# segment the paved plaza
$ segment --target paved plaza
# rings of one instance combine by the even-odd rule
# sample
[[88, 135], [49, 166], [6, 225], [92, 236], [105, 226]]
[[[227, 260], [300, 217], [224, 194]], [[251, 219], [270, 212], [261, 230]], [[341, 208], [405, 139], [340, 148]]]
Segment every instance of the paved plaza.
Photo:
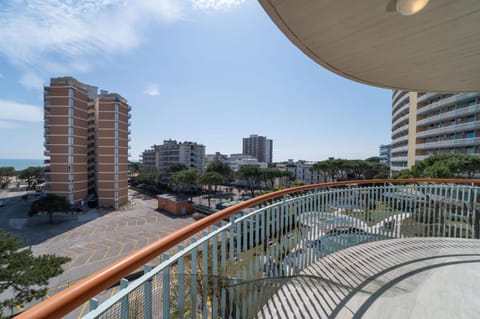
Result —
[[[195, 221], [192, 216], [178, 217], [157, 210], [157, 200], [134, 191], [129, 190], [131, 205], [118, 211], [111, 211], [93, 210], [88, 213], [74, 215], [60, 214], [54, 214], [54, 225], [49, 225], [47, 215], [41, 215], [28, 218], [27, 214], [29, 203], [20, 198], [25, 192], [10, 191], [2, 193], [2, 198], [9, 198], [7, 205], [0, 210], [0, 220], [3, 229], [29, 239], [29, 243], [35, 254], [54, 254], [71, 257], [71, 261], [64, 266], [64, 273], [50, 281], [49, 297], [79, 280], [140, 248], [161, 238], [166, 235]], [[77, 311], [73, 318], [81, 314]]]

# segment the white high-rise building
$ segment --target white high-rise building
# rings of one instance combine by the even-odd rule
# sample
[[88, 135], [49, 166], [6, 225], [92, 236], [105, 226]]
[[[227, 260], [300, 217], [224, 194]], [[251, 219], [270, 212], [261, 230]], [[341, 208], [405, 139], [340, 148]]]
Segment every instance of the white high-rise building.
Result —
[[480, 154], [480, 93], [463, 93], [457, 94], [435, 93], [422, 93], [402, 91], [393, 91], [392, 98], [392, 132], [391, 167], [392, 173], [411, 167], [417, 162], [431, 155], [453, 153]]

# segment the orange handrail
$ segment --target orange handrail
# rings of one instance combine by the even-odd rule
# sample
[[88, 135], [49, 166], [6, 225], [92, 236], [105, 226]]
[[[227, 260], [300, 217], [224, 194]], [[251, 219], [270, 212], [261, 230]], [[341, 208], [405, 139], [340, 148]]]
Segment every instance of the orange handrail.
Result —
[[417, 179], [386, 179], [364, 180], [333, 182], [300, 186], [286, 189], [259, 196], [234, 205], [202, 219], [168, 235], [157, 241], [117, 261], [90, 275], [48, 299], [36, 305], [15, 317], [17, 319], [47, 319], [60, 318], [67, 314], [142, 266], [178, 244], [216, 223], [244, 209], [284, 195], [313, 189], [351, 185], [391, 183], [419, 183], [426, 182], [437, 183], [480, 184], [480, 180], [464, 179], [441, 179], [419, 178]]

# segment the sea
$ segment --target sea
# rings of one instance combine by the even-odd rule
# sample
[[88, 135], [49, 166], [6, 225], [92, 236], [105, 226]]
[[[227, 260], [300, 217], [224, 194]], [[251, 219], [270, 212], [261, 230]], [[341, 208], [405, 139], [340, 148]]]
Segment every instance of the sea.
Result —
[[29, 167], [33, 166], [34, 167], [41, 166], [45, 166], [44, 164], [44, 160], [42, 159], [0, 159], [0, 167], [13, 167], [17, 170], [22, 170]]

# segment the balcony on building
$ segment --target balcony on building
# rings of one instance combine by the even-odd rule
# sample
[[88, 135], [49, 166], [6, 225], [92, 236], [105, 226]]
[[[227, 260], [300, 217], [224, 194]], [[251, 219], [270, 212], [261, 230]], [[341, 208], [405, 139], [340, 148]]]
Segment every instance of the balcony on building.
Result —
[[[419, 299], [426, 305], [438, 305], [428, 308], [433, 317], [444, 312], [441, 303], [455, 302], [450, 295], [429, 294], [424, 292], [453, 289], [458, 281], [473, 283], [461, 289], [474, 297], [476, 284], [480, 282], [480, 272], [474, 272], [480, 260], [480, 217], [475, 212], [480, 209], [480, 180], [440, 180], [419, 179], [415, 180], [366, 180], [302, 186], [272, 193], [241, 202], [186, 227], [132, 254], [122, 262], [113, 264], [38, 305], [49, 317], [22, 317], [27, 318], [52, 318], [69, 314], [88, 302], [84, 318], [177, 318], [177, 314], [198, 318], [293, 318], [306, 309], [316, 314], [307, 318], [352, 317], [352, 313], [380, 319], [385, 308], [390, 313], [420, 315], [423, 310], [415, 307]], [[454, 306], [447, 314], [476, 312], [476, 302], [463, 303], [461, 311]], [[53, 308], [57, 311], [55, 316], [49, 316]], [[121, 278], [132, 273], [131, 280]]]
[[[141, 249], [129, 256], [102, 269], [20, 315], [20, 319], [56, 318], [84, 314], [84, 318], [321, 318], [407, 318], [480, 318], [477, 298], [480, 276], [480, 180], [405, 179], [401, 180], [369, 180], [337, 182], [286, 189], [253, 198], [210, 215]], [[393, 95], [399, 108], [409, 94], [403, 92], [444, 92], [418, 94], [420, 109], [444, 94], [479, 91], [478, 73], [480, 41], [474, 41], [480, 28], [480, 1], [429, 1], [424, 10], [414, 15], [403, 7], [404, 1], [328, 1], [281, 1], [259, 0], [266, 13], [291, 42], [318, 64], [340, 75], [367, 84], [404, 91]], [[428, 108], [418, 115], [417, 126], [424, 126], [480, 112], [477, 104], [427, 116]], [[430, 152], [430, 147], [445, 148], [478, 144], [480, 137], [457, 136], [453, 139], [419, 143], [416, 150]], [[408, 130], [405, 114], [399, 112], [391, 137], [403, 136]], [[406, 168], [408, 157], [403, 155], [404, 148], [400, 144], [401, 151], [391, 159], [391, 170]]]

